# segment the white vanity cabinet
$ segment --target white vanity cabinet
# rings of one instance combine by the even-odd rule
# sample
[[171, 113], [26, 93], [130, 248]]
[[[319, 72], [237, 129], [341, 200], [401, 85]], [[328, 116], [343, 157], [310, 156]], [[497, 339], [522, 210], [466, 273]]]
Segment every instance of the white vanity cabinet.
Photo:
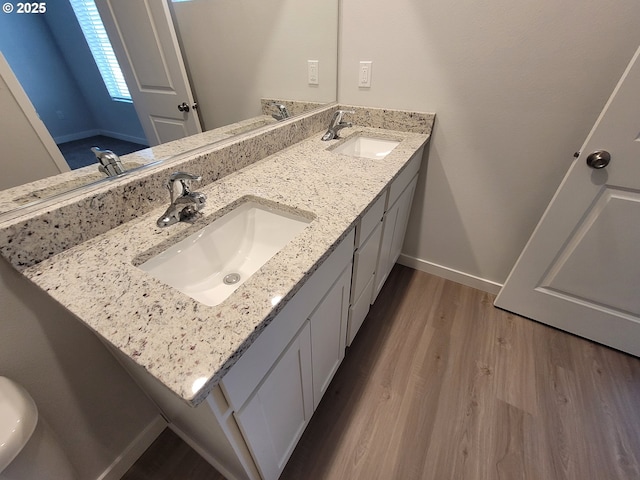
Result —
[[354, 238], [353, 230], [347, 236], [253, 343], [220, 382], [220, 386], [231, 409], [255, 464], [264, 480], [278, 478], [319, 402], [344, 357]]
[[123, 363], [156, 402], [177, 433], [230, 480], [277, 480], [344, 358], [346, 348], [353, 340], [400, 252], [422, 156], [422, 147], [415, 154], [403, 170], [377, 198], [352, 230], [340, 241], [282, 309], [259, 334], [201, 404], [194, 408], [184, 402], [118, 351]]
[[272, 369], [244, 406], [235, 415], [246, 442], [264, 479], [274, 479], [278, 478], [304, 430], [314, 411], [312, 381], [311, 336], [310, 324], [308, 320], [302, 329], [275, 364]]
[[417, 183], [417, 177], [422, 160], [423, 148], [421, 148], [411, 158], [408, 165], [390, 185], [387, 198], [387, 206], [385, 210], [382, 227], [382, 238], [378, 255], [375, 276], [375, 281], [371, 303], [374, 303], [376, 298], [401, 252], [415, 188]]
[[276, 479], [280, 475], [304, 430], [344, 357], [345, 351], [345, 337], [351, 269], [350, 263], [319, 304], [296, 336], [246, 403], [235, 415], [246, 442], [264, 479]]

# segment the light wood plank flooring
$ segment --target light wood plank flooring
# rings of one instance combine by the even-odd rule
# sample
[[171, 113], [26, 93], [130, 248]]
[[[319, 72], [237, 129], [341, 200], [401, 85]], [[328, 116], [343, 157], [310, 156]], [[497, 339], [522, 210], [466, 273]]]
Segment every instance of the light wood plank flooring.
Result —
[[[587, 480], [640, 479], [640, 359], [610, 349], [492, 307], [493, 295], [397, 265], [387, 282], [282, 475], [281, 479], [336, 480], [378, 479], [471, 480]], [[204, 476], [153, 477], [209, 479]]]

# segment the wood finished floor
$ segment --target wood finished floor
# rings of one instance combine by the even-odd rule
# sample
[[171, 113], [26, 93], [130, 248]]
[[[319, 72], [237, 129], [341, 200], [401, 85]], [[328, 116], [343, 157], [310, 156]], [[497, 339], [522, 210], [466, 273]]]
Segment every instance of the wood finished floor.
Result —
[[[640, 359], [607, 348], [492, 307], [493, 295], [401, 266], [396, 266], [286, 467], [281, 479], [329, 480], [388, 479], [459, 480], [587, 480], [640, 479]], [[142, 472], [124, 479], [217, 479], [212, 468], [197, 475], [176, 471], [166, 448], [159, 459], [171, 465], [157, 471], [175, 469], [175, 476], [147, 476]]]

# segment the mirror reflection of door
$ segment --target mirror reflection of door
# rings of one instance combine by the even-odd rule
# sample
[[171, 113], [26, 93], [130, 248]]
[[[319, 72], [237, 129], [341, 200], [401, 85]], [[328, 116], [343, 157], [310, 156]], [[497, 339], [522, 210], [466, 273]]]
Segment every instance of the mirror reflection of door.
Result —
[[89, 3], [97, 9], [92, 17], [97, 17], [98, 11], [124, 74], [142, 126], [150, 145], [157, 145], [202, 132], [198, 112], [183, 59], [169, 6], [168, 0], [70, 0], [77, 12], [76, 2], [84, 6]]

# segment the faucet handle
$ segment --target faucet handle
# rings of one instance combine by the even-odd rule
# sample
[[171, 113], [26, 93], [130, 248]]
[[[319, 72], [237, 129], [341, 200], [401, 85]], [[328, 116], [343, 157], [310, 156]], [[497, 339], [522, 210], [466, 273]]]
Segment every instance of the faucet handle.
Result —
[[346, 114], [355, 114], [355, 111], [351, 110], [337, 110], [334, 114], [332, 122], [334, 126], [339, 125], [342, 121], [342, 117]]
[[201, 181], [203, 177], [180, 171], [172, 173], [167, 184], [167, 188], [169, 189], [172, 203], [178, 198], [190, 194], [190, 188], [189, 184], [191, 180]]
[[283, 120], [290, 117], [290, 115], [285, 105], [274, 101], [275, 102], [270, 102], [269, 105], [275, 107], [280, 113], [279, 118], [276, 118], [276, 115], [271, 115], [278, 120]]
[[339, 116], [340, 118], [345, 114], [355, 114], [355, 111], [353, 110], [337, 110], [336, 112], [336, 116]]
[[199, 181], [203, 178], [200, 176], [181, 171], [177, 171], [179, 172], [175, 172], [170, 176], [169, 181], [172, 182], [178, 180], [192, 180]]

